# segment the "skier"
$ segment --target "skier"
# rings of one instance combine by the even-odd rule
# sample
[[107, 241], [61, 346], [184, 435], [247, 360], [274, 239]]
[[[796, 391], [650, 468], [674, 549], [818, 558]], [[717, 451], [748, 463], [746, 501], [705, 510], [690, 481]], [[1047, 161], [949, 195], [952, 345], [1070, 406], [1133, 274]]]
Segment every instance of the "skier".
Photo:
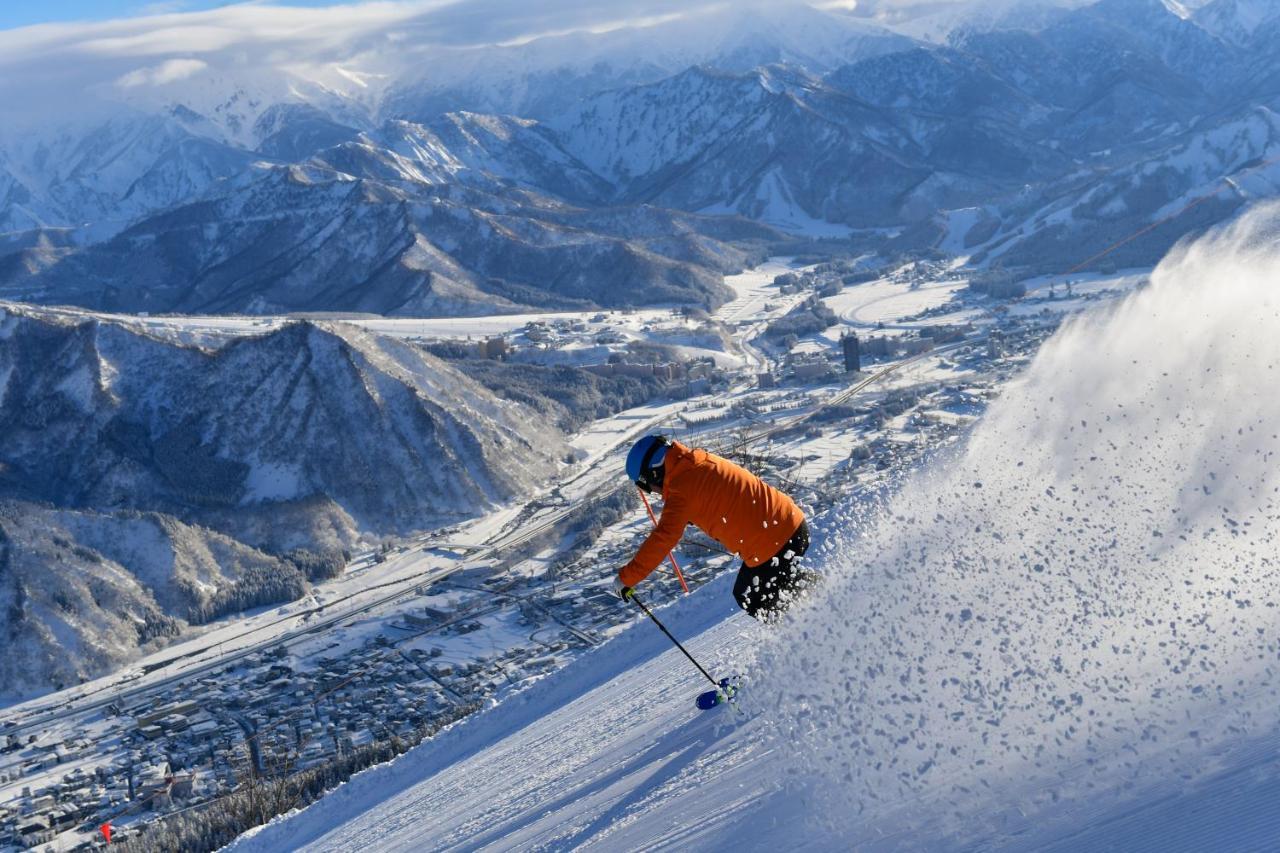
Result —
[[753, 617], [767, 620], [782, 612], [794, 597], [812, 584], [813, 576], [795, 565], [809, 545], [809, 532], [803, 513], [787, 495], [730, 461], [700, 449], [692, 449], [661, 435], [649, 435], [637, 441], [626, 460], [627, 476], [646, 492], [661, 495], [664, 501], [660, 521], [633, 558], [615, 577], [613, 592], [626, 601], [634, 587], [656, 569], [680, 540], [686, 525], [692, 523], [743, 560], [732, 592], [740, 607]]

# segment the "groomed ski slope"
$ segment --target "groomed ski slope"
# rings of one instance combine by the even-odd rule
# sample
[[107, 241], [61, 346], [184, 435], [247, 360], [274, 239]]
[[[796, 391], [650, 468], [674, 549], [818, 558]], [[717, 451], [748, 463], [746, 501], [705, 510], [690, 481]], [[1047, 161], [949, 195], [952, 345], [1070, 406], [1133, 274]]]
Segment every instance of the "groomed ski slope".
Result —
[[[998, 807], [974, 817], [969, 829], [988, 824], [980, 835], [953, 836], [927, 801], [908, 801], [860, 828], [854, 815], [825, 815], [821, 778], [810, 776], [757, 709], [697, 711], [692, 700], [706, 683], [642, 615], [627, 631], [566, 669], [386, 765], [364, 772], [320, 802], [239, 839], [229, 851], [616, 850], [892, 850], [1215, 851], [1276, 849], [1280, 842], [1280, 736], [1269, 737], [1216, 757], [1217, 771], [1189, 785], [1174, 776], [1126, 803], [1107, 796], [1073, 802], [1036, 820]], [[727, 576], [659, 613], [696, 656], [729, 672], [726, 662], [745, 657], [742, 646], [761, 641], [760, 628], [734, 613]]]
[[808, 558], [825, 583], [781, 624], [767, 630], [734, 611], [727, 576], [660, 611], [661, 617], [715, 673], [745, 672], [744, 714], [693, 709], [701, 678], [640, 613], [625, 632], [562, 670], [383, 767], [365, 772], [320, 802], [236, 842], [235, 850], [863, 850], [1280, 851], [1280, 395], [1280, 206], [1275, 204], [1170, 254], [1147, 287], [1113, 311], [1072, 321], [1046, 344], [1026, 373], [994, 403], [962, 448], [911, 478], [880, 505], [844, 505], [813, 518], [814, 545]]
[[[800, 803], [789, 804], [782, 781], [771, 770], [773, 749], [754, 736], [759, 723], [726, 709], [698, 712], [693, 698], [709, 685], [638, 610], [638, 620], [613, 640], [550, 677], [386, 765], [361, 774], [316, 805], [237, 841], [235, 851], [321, 850], [556, 849], [708, 849], [765, 844], [781, 849], [793, 847]], [[761, 629], [736, 612], [727, 575], [659, 612], [670, 629], [690, 639], [689, 648], [716, 672], [731, 670], [726, 662]]]

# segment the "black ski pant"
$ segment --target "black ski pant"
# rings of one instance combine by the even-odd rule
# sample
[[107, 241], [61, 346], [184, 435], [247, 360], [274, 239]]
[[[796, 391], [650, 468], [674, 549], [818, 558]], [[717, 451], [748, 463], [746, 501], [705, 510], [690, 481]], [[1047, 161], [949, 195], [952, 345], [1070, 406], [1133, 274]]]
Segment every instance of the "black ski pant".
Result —
[[809, 529], [803, 520], [796, 532], [774, 557], [755, 567], [749, 567], [744, 563], [738, 573], [733, 592], [735, 598], [742, 609], [755, 618], [767, 619], [783, 612], [792, 600], [811, 585], [814, 576], [797, 565], [797, 560], [806, 553], [809, 543]]

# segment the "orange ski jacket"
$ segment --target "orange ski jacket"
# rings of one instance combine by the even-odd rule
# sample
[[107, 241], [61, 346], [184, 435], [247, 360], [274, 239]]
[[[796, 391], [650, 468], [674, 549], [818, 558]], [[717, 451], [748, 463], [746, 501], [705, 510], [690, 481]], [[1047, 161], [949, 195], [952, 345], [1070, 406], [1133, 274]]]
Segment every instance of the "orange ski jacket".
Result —
[[633, 587], [654, 571], [678, 543], [687, 524], [694, 524], [753, 568], [775, 556], [797, 530], [804, 519], [803, 513], [789, 497], [734, 463], [701, 449], [692, 449], [673, 441], [664, 458], [663, 507], [659, 522], [630, 562], [621, 571], [619, 576], [624, 586]]

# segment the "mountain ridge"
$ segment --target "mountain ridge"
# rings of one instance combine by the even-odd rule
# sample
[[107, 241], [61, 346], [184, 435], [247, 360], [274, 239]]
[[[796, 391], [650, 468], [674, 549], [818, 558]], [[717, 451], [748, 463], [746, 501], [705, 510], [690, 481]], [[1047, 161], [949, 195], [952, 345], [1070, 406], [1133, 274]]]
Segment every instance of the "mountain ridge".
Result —
[[[725, 295], [715, 279], [796, 240], [849, 239], [872, 249], [887, 228], [901, 234], [889, 251], [930, 251], [950, 210], [976, 208], [1003, 224], [1000, 246], [974, 245], [977, 258], [1025, 242], [1017, 256], [1034, 259], [1044, 241], [1022, 218], [1090, 182], [1095, 193], [1137, 161], [1174, 164], [1197, 134], [1227, 131], [1243, 108], [1280, 103], [1275, 47], [1261, 35], [1280, 28], [1280, 16], [1245, 0], [1174, 6], [1160, 0], [1103, 0], [1025, 17], [956, 15], [943, 43], [923, 43], [846, 16], [805, 7], [792, 13], [740, 10], [602, 33], [549, 36], [514, 45], [449, 50], [475, 59], [478, 77], [450, 94], [451, 69], [429, 84], [413, 73], [368, 78], [340, 65], [323, 72], [333, 84], [285, 88], [182, 65], [190, 74], [129, 97], [132, 111], [89, 132], [0, 146], [0, 285], [6, 298], [135, 311], [231, 311], [356, 310], [409, 316], [678, 303], [712, 306]], [[1105, 239], [1112, 224], [1084, 217], [1064, 223], [1054, 253]], [[637, 237], [652, 216], [645, 205], [667, 208], [685, 239]], [[498, 104], [467, 86], [501, 79], [514, 100]], [[502, 113], [501, 106], [525, 107], [540, 90], [557, 103], [522, 117]], [[1163, 231], [1134, 245], [1151, 262], [1169, 245]], [[1134, 229], [1145, 228], [1160, 209], [1130, 199]], [[628, 46], [606, 73], [590, 64], [611, 43]], [[165, 106], [159, 116], [142, 111], [149, 99]], [[394, 56], [417, 55], [429, 47], [407, 45]], [[642, 45], [660, 47], [647, 64]], [[434, 105], [411, 104], [414, 91]]]

